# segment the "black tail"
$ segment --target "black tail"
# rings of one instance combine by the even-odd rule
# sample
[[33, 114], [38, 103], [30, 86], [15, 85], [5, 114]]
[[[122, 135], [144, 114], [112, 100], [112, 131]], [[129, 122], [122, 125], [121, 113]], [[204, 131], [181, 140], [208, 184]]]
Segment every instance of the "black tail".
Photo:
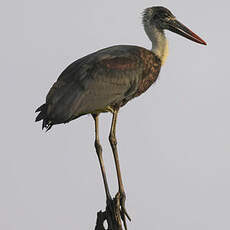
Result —
[[53, 125], [51, 119], [50, 121], [47, 115], [47, 106], [48, 108], [47, 104], [44, 104], [38, 108], [37, 109], [35, 112], [39, 112], [38, 116], [36, 117], [35, 122], [42, 120], [43, 120], [42, 127], [42, 129], [46, 128], [46, 131], [50, 130]]

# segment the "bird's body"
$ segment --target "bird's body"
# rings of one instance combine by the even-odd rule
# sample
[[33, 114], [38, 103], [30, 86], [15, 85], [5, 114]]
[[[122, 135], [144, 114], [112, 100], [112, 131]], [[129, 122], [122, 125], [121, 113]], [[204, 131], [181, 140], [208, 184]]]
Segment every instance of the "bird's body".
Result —
[[91, 113], [92, 114], [111, 111], [124, 105], [133, 98], [138, 96], [147, 90], [157, 78], [161, 67], [161, 61], [157, 55], [150, 51], [141, 47], [125, 45], [119, 45], [100, 50], [84, 57], [76, 61], [67, 67], [59, 77], [50, 90], [46, 99], [46, 104], [40, 107], [41, 112], [37, 119], [43, 119], [44, 123], [43, 127], [51, 127], [50, 125], [68, 122], [80, 116]]
[[[115, 208], [119, 212], [113, 215], [121, 218], [127, 230], [126, 217], [131, 220], [125, 208], [125, 192], [121, 176], [117, 150], [117, 142], [115, 134], [116, 124], [119, 108], [123, 106], [129, 101], [145, 92], [156, 80], [159, 74], [162, 65], [165, 61], [168, 54], [168, 43], [164, 31], [166, 29], [181, 35], [195, 42], [206, 45], [205, 41], [179, 22], [169, 10], [163, 7], [150, 7], [145, 10], [143, 16], [143, 23], [145, 31], [152, 44], [152, 49], [148, 50], [139, 46], [123, 45], [115, 46], [103, 49], [77, 60], [67, 67], [61, 74], [50, 90], [46, 98], [46, 102], [35, 111], [40, 113], [36, 116], [36, 121], [44, 120], [42, 127], [48, 130], [55, 124], [65, 123], [86, 114], [92, 114], [95, 121], [95, 147], [99, 160], [103, 178], [108, 208], [110, 206], [110, 214]], [[116, 198], [115, 207], [109, 191], [102, 155], [102, 148], [99, 141], [98, 126], [98, 117], [101, 112], [111, 112], [113, 115], [109, 138], [115, 161], [119, 190]], [[122, 229], [120, 221], [116, 219], [115, 224], [121, 226], [117, 229]], [[108, 229], [113, 229], [110, 225]]]
[[167, 9], [163, 7], [152, 7], [145, 10], [143, 16], [143, 24], [146, 33], [152, 43], [152, 49], [148, 50], [139, 46], [121, 45], [115, 46], [103, 49], [77, 60], [67, 67], [61, 74], [50, 90], [46, 98], [46, 102], [35, 111], [40, 112], [35, 121], [43, 120], [43, 126], [48, 130], [55, 124], [65, 123], [86, 114], [97, 114], [114, 110], [114, 108], [119, 108], [124, 105], [130, 100], [146, 91], [157, 78], [160, 71], [161, 66], [165, 61], [168, 54], [168, 43], [163, 29], [169, 29], [199, 43], [206, 44], [202, 39], [176, 20], [173, 14]]

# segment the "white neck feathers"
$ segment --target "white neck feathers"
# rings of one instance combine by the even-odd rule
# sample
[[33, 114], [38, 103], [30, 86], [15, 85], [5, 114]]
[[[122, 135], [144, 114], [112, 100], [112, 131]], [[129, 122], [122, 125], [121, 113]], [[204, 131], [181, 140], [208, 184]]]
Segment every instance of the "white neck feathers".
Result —
[[157, 27], [150, 26], [147, 24], [148, 25], [144, 25], [145, 31], [152, 43], [152, 52], [158, 56], [160, 58], [162, 65], [164, 64], [166, 59], [168, 55], [168, 44], [167, 39], [163, 31], [156, 28]]

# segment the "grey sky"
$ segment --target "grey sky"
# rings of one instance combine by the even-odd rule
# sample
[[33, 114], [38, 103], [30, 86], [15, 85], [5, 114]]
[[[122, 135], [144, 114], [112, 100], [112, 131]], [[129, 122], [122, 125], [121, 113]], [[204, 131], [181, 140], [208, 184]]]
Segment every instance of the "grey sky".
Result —
[[[105, 207], [105, 198], [98, 160], [94, 148], [94, 125], [91, 116], [85, 116], [66, 125], [55, 126], [48, 134], [41, 131], [41, 124], [34, 123], [36, 107], [42, 104], [49, 89], [63, 69], [73, 61], [93, 51], [116, 44], [132, 44], [152, 48], [141, 24], [141, 13], [144, 8], [155, 5], [163, 5], [170, 9], [179, 20], [209, 43], [206, 48], [167, 31], [169, 41], [169, 56], [161, 71], [158, 81], [143, 95], [127, 104], [119, 113], [117, 132], [119, 153], [127, 198], [126, 206], [133, 220], [128, 226], [130, 230], [148, 229], [161, 230], [203, 230], [230, 229], [230, 165], [230, 147], [229, 136], [230, 132], [229, 85], [229, 5], [228, 1], [140, 1], [127, 0], [105, 1], [83, 1], [25, 0], [21, 2], [5, 2], [2, 14], [5, 23], [2, 31], [1, 54], [1, 107], [0, 198], [0, 230], [57, 230], [94, 229], [96, 212]], [[114, 194], [118, 191], [114, 164], [108, 138], [111, 118], [111, 114], [103, 114], [100, 119], [101, 137], [110, 185]]]

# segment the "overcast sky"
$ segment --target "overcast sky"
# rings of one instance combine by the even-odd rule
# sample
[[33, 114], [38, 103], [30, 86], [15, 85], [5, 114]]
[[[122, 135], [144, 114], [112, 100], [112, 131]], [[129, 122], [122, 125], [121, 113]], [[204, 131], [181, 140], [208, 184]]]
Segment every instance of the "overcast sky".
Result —
[[[0, 92], [1, 104], [0, 185], [0, 230], [61, 230], [94, 229], [97, 211], [105, 208], [105, 195], [98, 161], [94, 148], [94, 124], [91, 116], [84, 116], [70, 123], [53, 127], [47, 134], [41, 130], [41, 123], [35, 123], [35, 109], [44, 103], [47, 92], [64, 68], [73, 61], [96, 50], [116, 44], [131, 44], [151, 48], [151, 45], [144, 32], [141, 22], [141, 13], [144, 8], [156, 5], [162, 5], [170, 9], [181, 21], [209, 43], [207, 47], [199, 45], [170, 32], [166, 33], [169, 40], [169, 56], [161, 71], [158, 81], [143, 95], [127, 104], [119, 113], [117, 131], [118, 147], [127, 199], [126, 207], [133, 220], [128, 225], [129, 230], [151, 229], [156, 230], [230, 230], [230, 151], [229, 60], [229, 1], [157, 1], [109, 0], [90, 1], [68, 0], [64, 1], [46, 0], [25, 0], [23, 1], [5, 1], [1, 15], [2, 30], [1, 35], [1, 88]], [[118, 191], [112, 152], [108, 142], [111, 114], [103, 114], [100, 118], [100, 134], [109, 182], [113, 195]]]

